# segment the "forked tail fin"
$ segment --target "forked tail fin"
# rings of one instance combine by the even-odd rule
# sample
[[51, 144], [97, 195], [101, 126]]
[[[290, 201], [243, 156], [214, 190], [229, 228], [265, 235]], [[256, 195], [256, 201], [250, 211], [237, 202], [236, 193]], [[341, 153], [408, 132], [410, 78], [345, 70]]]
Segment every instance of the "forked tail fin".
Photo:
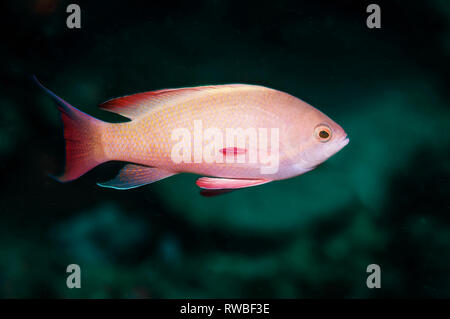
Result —
[[38, 86], [51, 96], [54, 101], [58, 104], [58, 108], [61, 114], [64, 128], [65, 148], [66, 152], [65, 169], [63, 174], [55, 177], [58, 181], [65, 182], [70, 181], [78, 178], [96, 166], [106, 161], [101, 142], [101, 131], [106, 123], [84, 113], [72, 106], [45, 87], [33, 75], [33, 79]]

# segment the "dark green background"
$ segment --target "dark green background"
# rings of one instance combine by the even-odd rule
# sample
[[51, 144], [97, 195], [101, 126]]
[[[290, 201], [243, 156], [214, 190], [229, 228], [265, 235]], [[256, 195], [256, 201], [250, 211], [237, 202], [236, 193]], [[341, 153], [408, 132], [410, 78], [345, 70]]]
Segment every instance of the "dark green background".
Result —
[[[0, 200], [0, 297], [77, 297], [92, 298], [115, 297], [185, 298], [204, 297], [363, 297], [450, 297], [450, 186], [449, 96], [450, 8], [447, 1], [376, 1], [382, 8], [382, 29], [372, 31], [365, 26], [367, 1], [178, 1], [174, 2], [29, 0], [2, 2], [2, 22], [0, 116], [1, 195]], [[117, 162], [100, 166], [73, 183], [59, 184], [46, 175], [62, 171], [64, 155], [61, 127], [55, 105], [28, 80], [35, 73], [44, 84], [81, 110], [107, 121], [121, 121], [120, 117], [99, 110], [96, 104], [113, 97], [155, 89], [212, 84], [237, 83], [261, 84], [290, 93], [319, 108], [343, 126], [351, 140], [349, 145], [317, 169], [302, 176], [212, 198], [203, 198], [194, 183], [197, 176], [186, 174], [126, 192], [97, 187], [95, 182], [109, 180], [121, 166]], [[81, 31], [66, 28], [66, 6], [72, 2], [80, 4], [82, 12]], [[74, 262], [82, 266], [82, 290], [66, 288], [66, 266]], [[381, 265], [382, 289], [372, 290], [366, 288], [366, 266], [373, 263]]]

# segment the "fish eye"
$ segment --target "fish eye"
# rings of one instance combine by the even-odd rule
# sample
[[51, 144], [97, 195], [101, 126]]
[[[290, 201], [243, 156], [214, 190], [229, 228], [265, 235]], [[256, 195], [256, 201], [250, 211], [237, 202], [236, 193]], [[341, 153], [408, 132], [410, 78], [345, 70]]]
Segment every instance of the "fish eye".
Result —
[[324, 124], [319, 124], [315, 129], [315, 135], [316, 139], [320, 142], [326, 142], [330, 140], [332, 136], [332, 132], [329, 126]]

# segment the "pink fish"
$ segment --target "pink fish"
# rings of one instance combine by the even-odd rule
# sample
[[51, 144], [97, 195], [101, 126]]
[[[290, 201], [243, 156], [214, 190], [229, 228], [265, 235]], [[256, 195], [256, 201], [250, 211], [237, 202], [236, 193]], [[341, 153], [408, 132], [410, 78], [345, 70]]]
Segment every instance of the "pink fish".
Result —
[[81, 112], [36, 81], [57, 103], [62, 116], [66, 146], [66, 171], [56, 179], [63, 182], [76, 179], [101, 163], [112, 161], [122, 161], [127, 163], [114, 179], [98, 185], [118, 189], [128, 189], [151, 183], [183, 172], [204, 175], [195, 182], [199, 187], [209, 190], [226, 190], [243, 188], [298, 176], [313, 169], [347, 145], [349, 140], [344, 130], [336, 123], [314, 107], [289, 94], [261, 86], [238, 84], [160, 90], [131, 95], [110, 100], [100, 105], [102, 109], [127, 117], [131, 121], [120, 123], [107, 123]]

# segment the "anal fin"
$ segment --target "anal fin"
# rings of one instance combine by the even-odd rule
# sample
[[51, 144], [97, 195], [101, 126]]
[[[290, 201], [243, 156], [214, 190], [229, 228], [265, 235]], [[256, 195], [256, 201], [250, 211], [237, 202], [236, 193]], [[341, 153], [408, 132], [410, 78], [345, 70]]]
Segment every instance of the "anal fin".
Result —
[[202, 177], [197, 180], [196, 183], [200, 188], [211, 190], [228, 189], [237, 189], [255, 186], [267, 183], [272, 180], [260, 179], [242, 179], [224, 178], [220, 178]]
[[99, 186], [104, 187], [117, 189], [124, 190], [134, 188], [155, 182], [160, 180], [171, 176], [177, 174], [172, 172], [158, 168], [154, 167], [150, 167], [132, 164], [128, 164], [123, 167], [117, 176], [113, 179], [109, 181], [102, 183], [98, 183]]

